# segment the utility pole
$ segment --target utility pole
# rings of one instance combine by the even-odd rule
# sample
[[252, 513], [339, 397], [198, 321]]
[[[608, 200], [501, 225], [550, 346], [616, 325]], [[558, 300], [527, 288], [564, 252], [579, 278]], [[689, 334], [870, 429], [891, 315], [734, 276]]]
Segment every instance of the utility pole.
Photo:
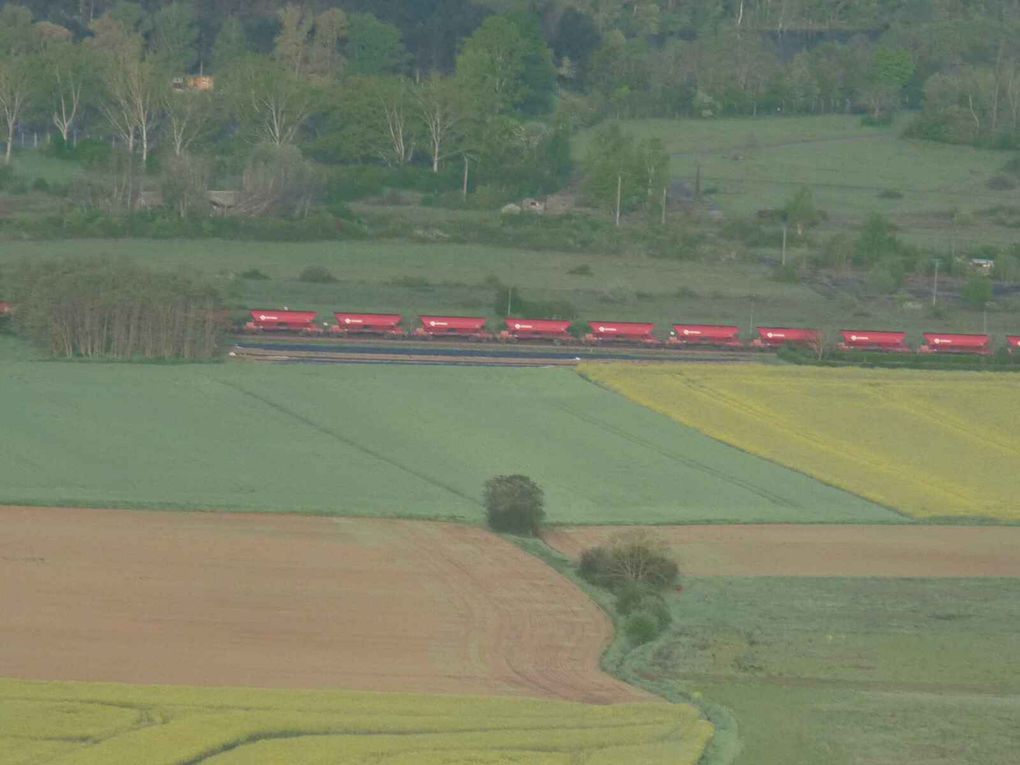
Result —
[[618, 174], [618, 179], [616, 199], [615, 221], [615, 225], [619, 226], [620, 222], [621, 208], [622, 184], [622, 174]]
[[937, 301], [938, 283], [938, 277], [940, 261], [937, 257], [934, 261], [934, 270], [932, 292], [932, 307], [936, 306]]

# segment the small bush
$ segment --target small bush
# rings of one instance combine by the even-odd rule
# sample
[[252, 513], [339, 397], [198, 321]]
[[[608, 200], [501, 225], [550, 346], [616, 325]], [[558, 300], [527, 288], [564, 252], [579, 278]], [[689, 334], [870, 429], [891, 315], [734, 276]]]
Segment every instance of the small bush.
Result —
[[518, 474], [494, 476], [486, 482], [484, 496], [488, 524], [492, 530], [526, 535], [539, 536], [544, 513], [544, 493], [536, 483], [526, 476]]
[[975, 309], [983, 309], [993, 297], [993, 286], [991, 280], [987, 277], [977, 275], [973, 275], [966, 283], [961, 291], [961, 298], [966, 305]]
[[338, 282], [336, 278], [327, 268], [320, 266], [308, 266], [299, 274], [299, 281], [311, 283], [317, 283], [321, 284]]
[[642, 645], [651, 641], [659, 634], [660, 630], [655, 616], [647, 612], [641, 611], [634, 613], [627, 618], [624, 624], [624, 631], [630, 643], [634, 646]]
[[886, 189], [879, 192], [878, 197], [884, 199], [902, 199], [904, 196], [904, 194], [898, 190], [894, 189]]
[[1017, 180], [1011, 177], [1004, 175], [996, 175], [989, 179], [986, 184], [989, 189], [994, 190], [1012, 190], [1017, 188], [1018, 184]]
[[36, 192], [45, 193], [50, 193], [50, 185], [45, 178], [38, 177], [34, 179], [31, 185], [31, 190]]
[[612, 564], [610, 553], [606, 547], [598, 546], [583, 551], [578, 564], [578, 572], [581, 577], [593, 585], [610, 589], [611, 579], [608, 575]]
[[239, 278], [249, 280], [270, 280], [269, 276], [257, 268], [250, 268], [238, 274]]
[[585, 276], [593, 276], [593, 272], [591, 268], [588, 264], [582, 264], [567, 271], [568, 275]]
[[581, 557], [578, 570], [582, 578], [597, 586], [619, 593], [623, 592], [624, 588], [634, 585], [653, 590], [665, 589], [673, 585], [678, 577], [678, 566], [670, 557], [665, 543], [643, 530], [619, 533], [611, 538], [606, 545], [586, 550]]
[[615, 610], [622, 616], [628, 616], [638, 611], [653, 614], [660, 629], [667, 627], [672, 621], [672, 616], [661, 593], [646, 585], [634, 583], [627, 583], [618, 589], [615, 605]]

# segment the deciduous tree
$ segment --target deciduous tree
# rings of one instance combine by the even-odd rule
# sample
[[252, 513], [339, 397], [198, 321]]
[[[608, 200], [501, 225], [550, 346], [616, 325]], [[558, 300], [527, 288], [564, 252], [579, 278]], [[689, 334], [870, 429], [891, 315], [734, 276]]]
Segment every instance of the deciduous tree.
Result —
[[456, 83], [436, 75], [421, 84], [417, 91], [416, 97], [419, 113], [425, 128], [433, 172], [438, 173], [441, 163], [452, 151], [457, 139], [460, 135], [465, 116], [465, 109], [462, 95]]
[[352, 74], [369, 75], [402, 74], [406, 70], [409, 60], [409, 55], [401, 39], [400, 31], [394, 26], [380, 21], [373, 15], [366, 13], [355, 13], [350, 16], [346, 43], [344, 47], [347, 60], [347, 72]]
[[41, 73], [41, 102], [50, 112], [50, 119], [59, 132], [65, 144], [69, 143], [72, 132], [88, 101], [94, 98], [99, 84], [95, 75], [99, 63], [92, 49], [70, 41], [60, 39], [45, 45], [40, 61]]
[[280, 146], [292, 143], [312, 111], [314, 90], [302, 78], [280, 64], [262, 56], [250, 55], [234, 63], [224, 77], [224, 90], [231, 100], [244, 128], [255, 141], [269, 143]]
[[4, 160], [5, 165], [10, 164], [15, 136], [18, 125], [26, 111], [34, 91], [34, 59], [25, 54], [21, 55], [9, 55], [0, 59], [0, 116], [6, 129]]

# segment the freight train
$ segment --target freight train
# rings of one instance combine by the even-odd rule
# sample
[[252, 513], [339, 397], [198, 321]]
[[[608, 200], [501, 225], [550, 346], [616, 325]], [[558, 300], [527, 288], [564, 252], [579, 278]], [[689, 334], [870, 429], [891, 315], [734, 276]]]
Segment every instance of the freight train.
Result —
[[[818, 348], [824, 341], [823, 333], [817, 329], [782, 327], [756, 327], [756, 336], [748, 343], [741, 338], [741, 329], [736, 325], [674, 324], [665, 342], [655, 334], [656, 325], [645, 322], [592, 321], [580, 328], [579, 337], [571, 332], [573, 322], [564, 320], [506, 318], [502, 330], [491, 332], [486, 317], [423, 315], [411, 331], [404, 328], [402, 315], [394, 313], [334, 313], [335, 324], [320, 323], [316, 311], [254, 310], [242, 330], [249, 334], [278, 333], [310, 336], [438, 339], [509, 342], [543, 342], [561, 344], [610, 345], [615, 344], [653, 348], [684, 348], [750, 350], [775, 350], [783, 346]], [[907, 333], [900, 331], [841, 330], [837, 350], [900, 353], [916, 352], [907, 343]], [[994, 350], [991, 335], [925, 332], [918, 353], [991, 355]], [[1010, 353], [1020, 354], [1020, 335], [1009, 335], [1006, 345]]]

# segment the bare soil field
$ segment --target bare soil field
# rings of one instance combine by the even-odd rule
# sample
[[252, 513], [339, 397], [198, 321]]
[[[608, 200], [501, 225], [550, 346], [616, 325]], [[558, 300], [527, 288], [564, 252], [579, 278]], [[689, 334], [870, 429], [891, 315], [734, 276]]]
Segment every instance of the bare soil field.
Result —
[[479, 528], [431, 522], [252, 515], [6, 507], [0, 511], [0, 676], [27, 679], [141, 683], [513, 695], [604, 703], [650, 698], [599, 671], [599, 658], [613, 631], [605, 614], [571, 583], [511, 544]]
[[[900, 526], [875, 525], [857, 526], [816, 525], [657, 526], [650, 530], [665, 540], [674, 552], [683, 574], [698, 576], [932, 577], [1020, 577], [1020, 527]], [[564, 527], [547, 532], [544, 541], [575, 560], [583, 550], [604, 542], [621, 527]]]

